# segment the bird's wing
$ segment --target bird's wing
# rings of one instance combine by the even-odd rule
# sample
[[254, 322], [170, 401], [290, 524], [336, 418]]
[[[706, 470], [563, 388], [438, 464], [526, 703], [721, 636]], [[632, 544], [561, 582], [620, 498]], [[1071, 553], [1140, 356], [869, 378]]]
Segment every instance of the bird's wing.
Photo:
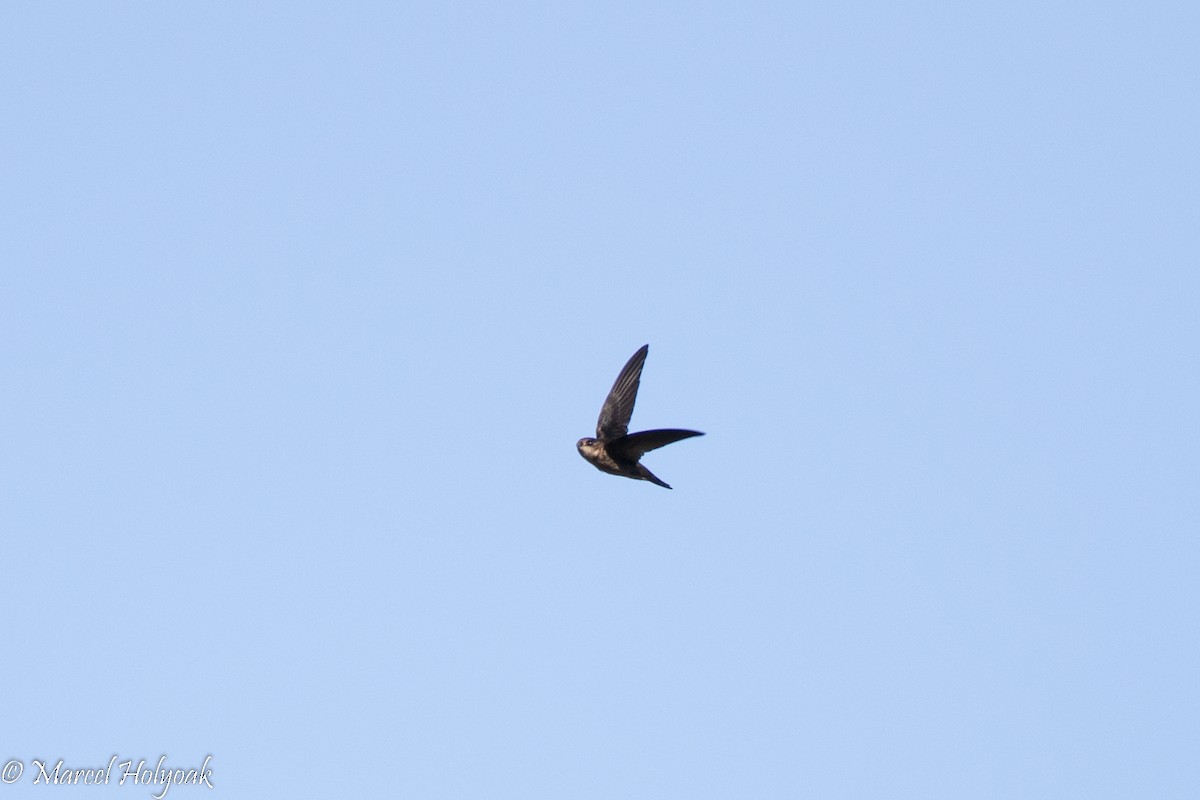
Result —
[[648, 350], [648, 345], [643, 345], [629, 360], [619, 374], [604, 403], [597, 422], [597, 438], [607, 441], [623, 436], [627, 433], [639, 386], [641, 372]]
[[687, 438], [704, 435], [700, 432], [682, 429], [656, 429], [627, 435], [607, 444], [606, 448], [614, 457], [636, 461], [645, 453]]

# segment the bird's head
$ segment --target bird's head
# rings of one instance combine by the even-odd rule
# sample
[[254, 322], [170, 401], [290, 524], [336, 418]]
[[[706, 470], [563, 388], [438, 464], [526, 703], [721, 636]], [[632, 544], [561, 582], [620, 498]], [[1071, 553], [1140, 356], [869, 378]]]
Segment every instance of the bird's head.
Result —
[[581, 454], [593, 451], [595, 450], [597, 443], [597, 439], [586, 437], [578, 440], [576, 446]]

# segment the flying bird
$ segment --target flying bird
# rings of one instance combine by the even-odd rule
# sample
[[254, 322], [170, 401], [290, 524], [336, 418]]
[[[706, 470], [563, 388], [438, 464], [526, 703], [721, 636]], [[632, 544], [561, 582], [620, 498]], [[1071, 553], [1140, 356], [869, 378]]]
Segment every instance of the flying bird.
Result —
[[603, 405], [598, 419], [595, 438], [581, 438], [576, 445], [581, 456], [600, 470], [612, 474], [639, 480], [646, 480], [668, 489], [672, 488], [639, 462], [643, 454], [683, 439], [704, 435], [697, 431], [678, 429], [660, 429], [628, 434], [628, 426], [633, 411], [643, 366], [649, 347], [644, 344], [629, 360], [619, 374]]

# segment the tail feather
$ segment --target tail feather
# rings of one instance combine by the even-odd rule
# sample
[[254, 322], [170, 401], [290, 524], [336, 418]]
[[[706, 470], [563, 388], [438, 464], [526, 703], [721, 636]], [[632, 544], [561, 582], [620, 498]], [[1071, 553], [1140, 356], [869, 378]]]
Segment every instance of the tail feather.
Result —
[[643, 465], [639, 464], [637, 465], [638, 471], [642, 478], [667, 489], [672, 489], [672, 487], [657, 477], [648, 469]]

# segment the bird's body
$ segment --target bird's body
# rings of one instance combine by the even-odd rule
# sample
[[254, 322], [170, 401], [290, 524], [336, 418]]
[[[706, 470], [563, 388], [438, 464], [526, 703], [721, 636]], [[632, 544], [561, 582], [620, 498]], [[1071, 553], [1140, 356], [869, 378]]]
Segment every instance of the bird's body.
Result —
[[648, 351], [648, 345], [644, 345], [629, 360], [618, 376], [603, 406], [597, 423], [596, 438], [582, 438], [577, 443], [577, 448], [583, 458], [604, 472], [639, 480], [646, 480], [668, 489], [672, 488], [652, 473], [639, 460], [644, 453], [687, 438], [704, 435], [700, 432], [681, 429], [661, 429], [628, 434], [628, 427], [639, 387], [641, 371]]

